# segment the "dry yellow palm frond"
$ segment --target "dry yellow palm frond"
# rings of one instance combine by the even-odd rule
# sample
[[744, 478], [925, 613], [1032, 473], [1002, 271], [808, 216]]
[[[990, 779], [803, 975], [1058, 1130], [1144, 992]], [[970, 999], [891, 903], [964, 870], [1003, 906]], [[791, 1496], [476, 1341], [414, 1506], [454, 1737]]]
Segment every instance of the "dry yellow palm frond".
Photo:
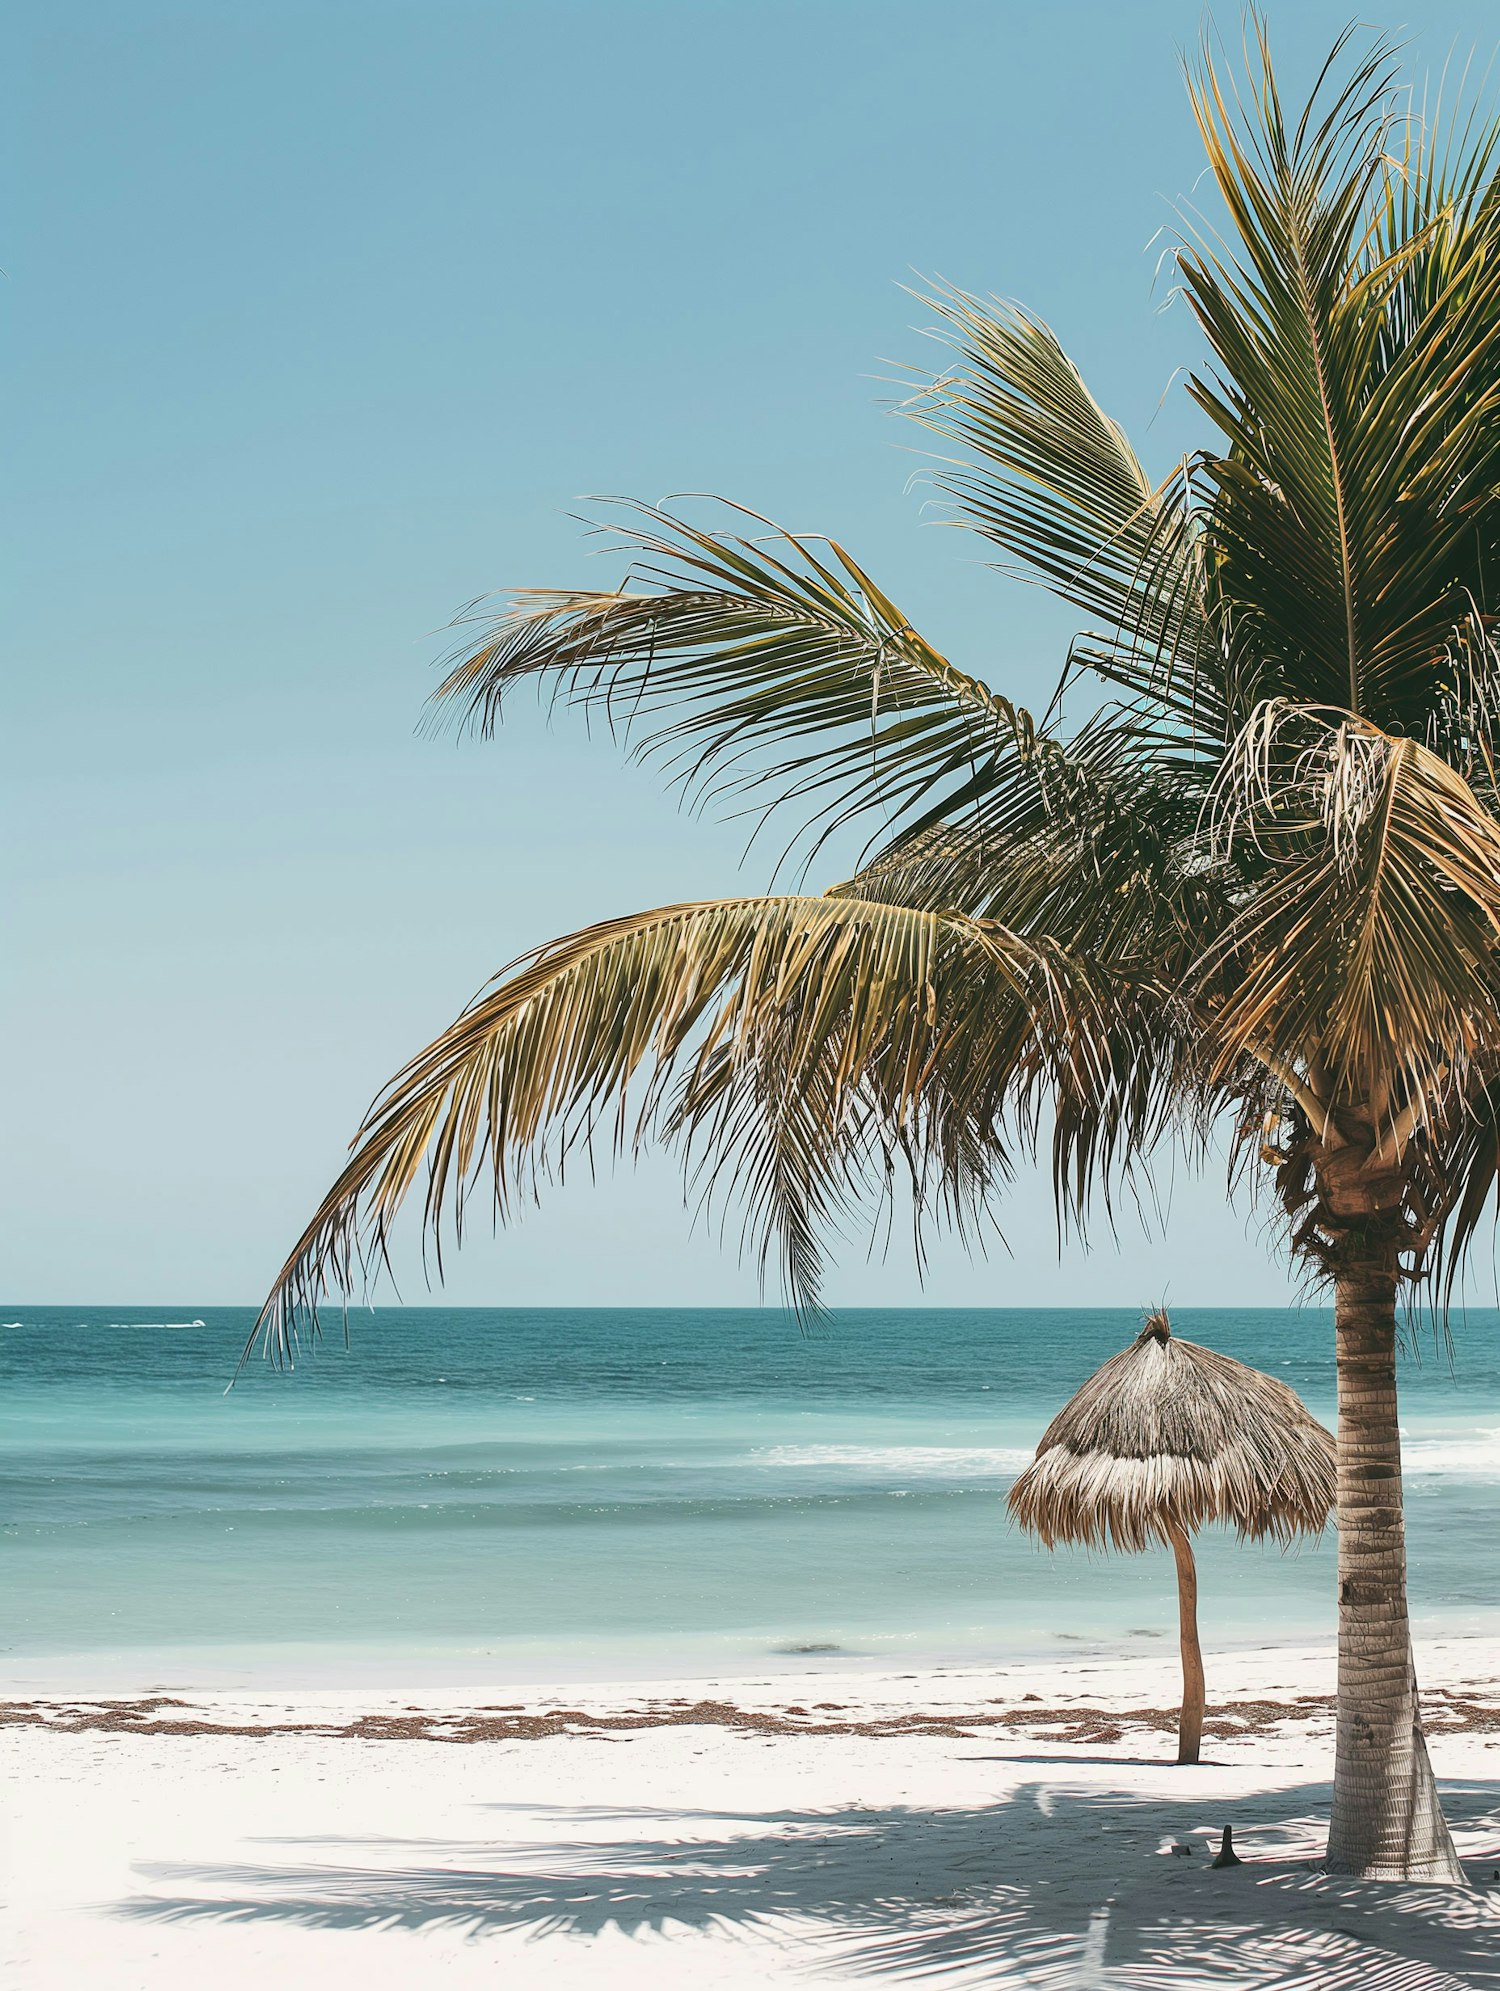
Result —
[[1215, 1010], [1212, 1028], [1221, 1065], [1252, 1051], [1348, 1073], [1357, 1095], [1382, 1077], [1393, 1114], [1399, 1090], [1408, 1103], [1423, 1086], [1449, 1093], [1485, 1072], [1500, 1042], [1500, 825], [1450, 764], [1414, 740], [1393, 737], [1342, 714], [1270, 706], [1257, 715], [1221, 782], [1218, 832], [1223, 843], [1251, 843], [1265, 862], [1265, 880], [1249, 905], [1216, 936], [1204, 981], [1210, 989], [1233, 962], [1233, 985]]
[[764, 815], [796, 803], [808, 828], [821, 832], [873, 810], [887, 832], [906, 809], [947, 805], [984, 766], [1026, 755], [1035, 733], [1028, 713], [949, 663], [838, 543], [771, 527], [758, 537], [707, 531], [664, 509], [616, 503], [610, 526], [632, 564], [624, 586], [609, 592], [522, 590], [500, 612], [470, 611], [468, 636], [434, 697], [435, 715], [488, 735], [519, 684], [543, 681], [554, 698], [601, 716], [644, 757], [658, 757], [690, 800], [743, 797]]
[[[1171, 1110], [1144, 1068], [1171, 1053], [1165, 1010], [1154, 990], [1102, 974], [1059, 948], [1027, 942], [997, 923], [841, 897], [782, 896], [684, 904], [601, 924], [546, 946], [480, 997], [390, 1083], [354, 1139], [350, 1160], [286, 1263], [259, 1323], [271, 1347], [283, 1349], [327, 1283], [348, 1285], [361, 1254], [383, 1255], [389, 1223], [413, 1187], [424, 1180], [426, 1221], [435, 1239], [445, 1211], [460, 1227], [468, 1193], [483, 1180], [501, 1216], [582, 1144], [629, 1148], [661, 1124], [707, 1150], [713, 1164], [755, 1155], [742, 1191], [771, 1216], [773, 1230], [797, 1232], [796, 1188], [815, 1205], [878, 1152], [923, 1155], [944, 1179], [1001, 1158], [998, 1128], [1009, 1119], [1033, 1139], [1044, 1106], [1058, 1110], [1061, 1153], [1098, 1155], [1142, 1136], [1136, 1118]], [[791, 1275], [808, 1263], [807, 1248], [793, 1241]]]

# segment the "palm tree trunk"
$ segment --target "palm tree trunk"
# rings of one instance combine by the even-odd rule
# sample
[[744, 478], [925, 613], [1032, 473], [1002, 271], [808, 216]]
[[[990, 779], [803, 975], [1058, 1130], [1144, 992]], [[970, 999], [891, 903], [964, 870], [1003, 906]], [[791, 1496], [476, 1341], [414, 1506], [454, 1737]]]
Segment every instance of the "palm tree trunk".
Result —
[[1420, 1723], [1406, 1599], [1406, 1567], [1395, 1365], [1396, 1243], [1391, 1237], [1347, 1235], [1336, 1281], [1338, 1401], [1338, 1700], [1335, 1778], [1327, 1863], [1328, 1871], [1377, 1878], [1463, 1883], [1465, 1879], [1442, 1813]]
[[1180, 1644], [1183, 1678], [1183, 1696], [1179, 1727], [1179, 1764], [1196, 1764], [1199, 1760], [1202, 1726], [1205, 1707], [1205, 1681], [1197, 1624], [1197, 1578], [1195, 1561], [1190, 1541], [1184, 1532], [1172, 1528], [1170, 1535], [1176, 1561], [1179, 1608]]

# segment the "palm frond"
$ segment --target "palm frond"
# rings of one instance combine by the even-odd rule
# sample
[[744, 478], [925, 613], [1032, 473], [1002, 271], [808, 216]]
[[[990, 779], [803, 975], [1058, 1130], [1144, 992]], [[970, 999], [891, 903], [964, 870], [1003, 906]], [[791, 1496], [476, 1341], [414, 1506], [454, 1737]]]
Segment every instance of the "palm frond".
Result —
[[664, 1130], [725, 1159], [764, 1234], [779, 1240], [796, 1301], [816, 1300], [817, 1225], [851, 1195], [870, 1156], [912, 1157], [915, 1177], [963, 1199], [981, 1152], [996, 1157], [1004, 1124], [1034, 1143], [1046, 1108], [1054, 1112], [1057, 1166], [1089, 1158], [1077, 1172], [1080, 1212], [1091, 1177], [1158, 1137], [1176, 1103], [1158, 1068], [1173, 1041], [1157, 991], [1128, 984], [1054, 946], [1028, 943], [998, 924], [845, 898], [781, 896], [679, 905], [599, 925], [546, 946], [487, 991], [389, 1084], [357, 1133], [349, 1162], [283, 1267], [255, 1331], [273, 1352], [286, 1353], [328, 1286], [351, 1290], [357, 1267], [383, 1261], [391, 1220], [418, 1182], [425, 1181], [424, 1224], [440, 1250], [444, 1219], [461, 1235], [468, 1198], [482, 1182], [501, 1220], [581, 1149], [630, 1150]]
[[1500, 1196], [1500, 1077], [1493, 1076], [1456, 1099], [1441, 1123], [1424, 1128], [1414, 1141], [1425, 1182], [1425, 1208], [1415, 1216], [1425, 1219], [1425, 1236], [1417, 1270], [1431, 1272], [1431, 1292], [1438, 1317], [1445, 1317], [1488, 1215], [1492, 1225]]
[[1294, 127], [1284, 115], [1262, 30], [1249, 108], [1234, 102], [1208, 56], [1190, 86], [1194, 109], [1234, 238], [1226, 247], [1201, 230], [1178, 253], [1182, 289], [1207, 337], [1218, 370], [1191, 376], [1189, 390], [1226, 438], [1223, 452], [1201, 466], [1205, 533], [1225, 614], [1222, 628], [1236, 725], [1267, 697], [1341, 707], [1381, 724], [1419, 732], [1456, 630], [1482, 595], [1500, 465], [1500, 274], [1494, 206], [1487, 193], [1495, 137], [1482, 133], [1458, 162], [1401, 161], [1391, 135], [1398, 119], [1390, 54], [1383, 45], [1316, 95]]
[[524, 591], [496, 617], [481, 613], [435, 696], [437, 711], [488, 737], [517, 682], [547, 681], [555, 697], [601, 715], [645, 756], [663, 757], [670, 777], [697, 803], [747, 796], [764, 813], [795, 807], [807, 831], [823, 834], [864, 813], [878, 815], [882, 832], [918, 808], [941, 807], [982, 768], [1028, 750], [1035, 732], [1028, 714], [943, 658], [838, 544], [774, 532], [761, 539], [707, 532], [655, 507], [631, 506], [620, 516], [619, 532], [632, 559], [630, 576], [618, 592]]
[[1098, 632], [1075, 647], [1076, 660], [1139, 691], [1144, 678], [1154, 695], [1182, 715], [1195, 698], [1191, 717], [1200, 730], [1210, 721], [1212, 680], [1197, 685], [1193, 665], [1209, 639], [1203, 575], [1197, 554], [1191, 487], [1177, 471], [1160, 484], [1151, 479], [1120, 427], [1100, 407], [1049, 326], [1017, 306], [939, 287], [925, 297], [939, 315], [955, 361], [903, 405], [902, 411], [967, 453], [934, 473], [934, 481], [952, 504], [952, 522], [978, 533], [1003, 552], [1023, 576], [1038, 580], [1098, 624]]
[[1202, 831], [1202, 812], [1211, 794], [1207, 767], [1181, 767], [1155, 736], [1144, 738], [1137, 714], [1106, 706], [1065, 745], [1040, 737], [1029, 756], [996, 769], [956, 818], [901, 834], [839, 891], [929, 909], [959, 910], [979, 918], [998, 918], [1025, 937], [1047, 937], [1125, 971], [1147, 963], [1167, 978], [1193, 963], [1245, 899], [1246, 880], [1232, 853], [1215, 849]]
[[1340, 1078], [1339, 1093], [1349, 1103], [1375, 1101], [1376, 1114], [1415, 1127], [1427, 1117], [1426, 1094], [1448, 1096], [1500, 1049], [1500, 825], [1449, 765], [1415, 740], [1395, 738], [1345, 716], [1274, 705], [1259, 710], [1224, 775], [1218, 828], [1225, 842], [1249, 841], [1271, 869], [1265, 883], [1212, 950], [1202, 984], [1223, 1058], [1254, 1053], [1304, 1063], [1311, 1057]]

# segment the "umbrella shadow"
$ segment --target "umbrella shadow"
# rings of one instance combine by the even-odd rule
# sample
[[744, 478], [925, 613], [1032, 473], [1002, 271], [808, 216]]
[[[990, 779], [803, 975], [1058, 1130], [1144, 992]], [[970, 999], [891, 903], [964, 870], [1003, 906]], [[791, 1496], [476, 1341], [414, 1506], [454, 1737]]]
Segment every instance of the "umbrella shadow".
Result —
[[[1209, 1983], [1233, 1991], [1500, 1991], [1500, 1886], [1487, 1886], [1500, 1842], [1500, 1782], [1445, 1786], [1445, 1803], [1463, 1847], [1488, 1856], [1470, 1862], [1475, 1891], [1354, 1882], [1322, 1876], [1310, 1864], [1329, 1796], [1326, 1783], [1230, 1799], [1151, 1797], [1057, 1781], [1028, 1783], [983, 1809], [897, 1807], [706, 1814], [562, 1807], [532, 1817], [557, 1830], [541, 1843], [376, 1840], [323, 1842], [367, 1857], [333, 1864], [286, 1858], [298, 1841], [270, 1841], [284, 1856], [264, 1864], [139, 1866], [147, 1890], [115, 1905], [115, 1915], [152, 1923], [257, 1922], [333, 1930], [395, 1928], [589, 1939], [614, 1931], [630, 1937], [709, 1931], [748, 1940], [774, 1938], [802, 1970], [881, 1980], [1174, 1991]], [[1209, 1866], [1217, 1824], [1232, 1821], [1247, 1864], [1217, 1872]], [[1162, 1857], [1174, 1839], [1195, 1844], [1191, 1857]]]

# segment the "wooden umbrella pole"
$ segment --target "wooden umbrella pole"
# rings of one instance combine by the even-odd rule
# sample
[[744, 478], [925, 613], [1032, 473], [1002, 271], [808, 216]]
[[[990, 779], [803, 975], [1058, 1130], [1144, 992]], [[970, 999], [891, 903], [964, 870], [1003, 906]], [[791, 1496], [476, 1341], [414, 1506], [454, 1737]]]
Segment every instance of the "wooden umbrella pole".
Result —
[[1175, 1556], [1179, 1602], [1180, 1643], [1183, 1679], [1183, 1694], [1179, 1730], [1179, 1764], [1198, 1763], [1205, 1702], [1205, 1680], [1197, 1626], [1197, 1573], [1191, 1544], [1185, 1532], [1173, 1526], [1168, 1532]]

